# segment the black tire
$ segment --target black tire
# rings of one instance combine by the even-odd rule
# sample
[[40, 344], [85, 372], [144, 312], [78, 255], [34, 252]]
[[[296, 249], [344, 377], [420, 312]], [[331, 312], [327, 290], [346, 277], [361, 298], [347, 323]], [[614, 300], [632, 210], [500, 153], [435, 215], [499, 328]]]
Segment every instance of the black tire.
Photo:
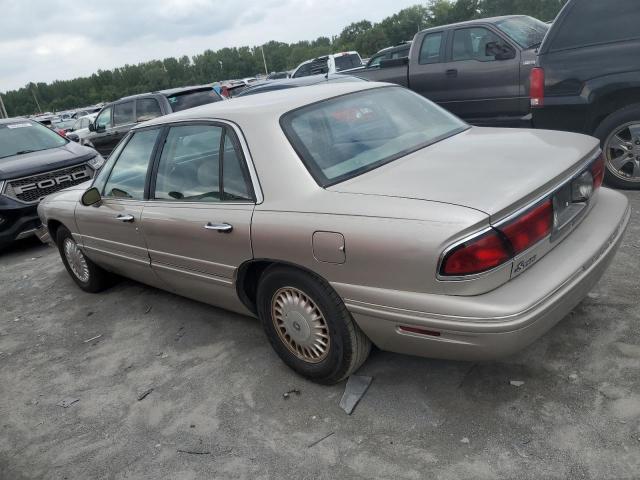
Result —
[[[257, 311], [265, 332], [274, 350], [289, 367], [301, 375], [321, 384], [335, 384], [348, 377], [362, 365], [370, 353], [371, 345], [370, 341], [353, 320], [342, 300], [326, 281], [317, 276], [293, 268], [282, 266], [274, 266], [265, 271], [259, 282], [257, 296]], [[276, 293], [287, 287], [291, 287], [301, 292], [314, 302], [324, 318], [328, 330], [329, 346], [324, 358], [317, 363], [311, 363], [294, 354], [277, 331], [272, 313], [272, 302]]]
[[63, 263], [68, 273], [78, 286], [83, 290], [90, 293], [97, 293], [102, 291], [112, 285], [114, 276], [94, 263], [79, 250], [80, 254], [86, 263], [88, 275], [86, 280], [81, 279], [73, 270], [69, 263], [64, 251], [66, 241], [76, 243], [67, 227], [61, 226], [56, 233], [56, 243]]
[[600, 139], [606, 162], [605, 182], [608, 186], [621, 189], [640, 189], [640, 177], [633, 180], [622, 178], [619, 174], [613, 173], [614, 169], [610, 164], [609, 157], [606, 146], [607, 140], [621, 128], [630, 123], [636, 122], [640, 125], [640, 104], [632, 104], [613, 113], [606, 117], [600, 124], [594, 132], [594, 136]]

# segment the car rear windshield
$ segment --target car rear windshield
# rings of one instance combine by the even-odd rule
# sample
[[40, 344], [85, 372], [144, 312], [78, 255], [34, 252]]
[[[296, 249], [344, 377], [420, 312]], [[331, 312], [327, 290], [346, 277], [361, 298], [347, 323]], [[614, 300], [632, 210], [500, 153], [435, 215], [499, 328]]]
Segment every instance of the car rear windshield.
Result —
[[221, 97], [212, 89], [205, 89], [201, 90], [189, 91], [167, 97], [173, 112], [176, 112], [199, 106], [216, 102], [221, 100]]
[[285, 114], [280, 122], [289, 140], [316, 181], [323, 187], [329, 186], [351, 178], [407, 155], [468, 128], [464, 122], [422, 97], [408, 90], [398, 87], [382, 87], [345, 95], [310, 105]]
[[356, 68], [362, 66], [362, 62], [360, 56], [352, 53], [347, 55], [343, 55], [334, 57], [335, 63], [336, 71], [341, 71], [349, 69]]
[[550, 26], [543, 22], [534, 18], [526, 16], [505, 19], [497, 22], [496, 26], [506, 34], [514, 41], [523, 48], [533, 48], [539, 46], [542, 42]]
[[0, 124], [0, 159], [28, 153], [60, 147], [66, 145], [67, 141], [59, 135], [36, 122], [24, 120], [19, 120], [14, 123], [8, 123]]

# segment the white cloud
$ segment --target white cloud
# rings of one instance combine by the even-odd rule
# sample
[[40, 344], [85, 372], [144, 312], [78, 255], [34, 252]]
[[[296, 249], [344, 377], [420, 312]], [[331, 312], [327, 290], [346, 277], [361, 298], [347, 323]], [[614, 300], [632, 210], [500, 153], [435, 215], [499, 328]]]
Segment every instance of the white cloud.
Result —
[[349, 23], [363, 19], [377, 21], [417, 2], [413, 0], [270, 0], [221, 1], [207, 0], [115, 0], [100, 2], [71, 2], [60, 0], [23, 0], [10, 2], [2, 0], [3, 15], [0, 19], [0, 92], [18, 88], [31, 81], [44, 82], [88, 75], [100, 69], [108, 69], [127, 64], [175, 56], [198, 54], [205, 50], [246, 45], [259, 45], [271, 40], [291, 42], [338, 34]]

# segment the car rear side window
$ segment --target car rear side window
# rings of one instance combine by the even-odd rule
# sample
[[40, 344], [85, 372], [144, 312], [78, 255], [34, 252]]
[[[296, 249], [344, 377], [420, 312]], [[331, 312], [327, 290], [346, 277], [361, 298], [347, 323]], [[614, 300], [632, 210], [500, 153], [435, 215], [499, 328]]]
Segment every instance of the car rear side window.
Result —
[[138, 99], [136, 106], [136, 122], [142, 122], [150, 120], [157, 117], [162, 116], [162, 112], [159, 104], [157, 100], [153, 98], [146, 98], [142, 99]]
[[600, 1], [577, 2], [573, 5], [564, 19], [551, 30], [555, 31], [550, 50], [560, 50], [598, 44], [622, 41], [640, 37], [640, 9], [637, 0], [598, 0]]
[[289, 140], [307, 168], [319, 184], [325, 187], [351, 178], [409, 154], [468, 128], [463, 122], [423, 97], [401, 87], [384, 87], [354, 93], [316, 103], [285, 114], [280, 122]]
[[359, 55], [353, 54], [347, 54], [334, 57], [336, 71], [341, 71], [354, 68], [361, 67], [362, 63], [361, 59]]
[[173, 112], [181, 111], [203, 105], [221, 101], [221, 97], [216, 92], [213, 88], [206, 88], [208, 89], [189, 91], [167, 97]]
[[134, 123], [134, 102], [133, 101], [129, 102], [126, 102], [114, 105], [113, 122], [115, 126], [130, 124]]
[[154, 198], [159, 200], [197, 202], [252, 201], [251, 189], [243, 158], [231, 135], [225, 127], [213, 125], [186, 125], [172, 127], [169, 132], [161, 156], [156, 177]]
[[139, 200], [143, 200], [147, 172], [152, 153], [159, 133], [159, 129], [154, 129], [137, 131], [128, 141], [117, 158], [104, 188], [103, 196], [107, 197]]
[[437, 33], [429, 34], [424, 37], [421, 47], [419, 59], [419, 64], [426, 64], [439, 63], [441, 60], [441, 52], [443, 35], [442, 31]]

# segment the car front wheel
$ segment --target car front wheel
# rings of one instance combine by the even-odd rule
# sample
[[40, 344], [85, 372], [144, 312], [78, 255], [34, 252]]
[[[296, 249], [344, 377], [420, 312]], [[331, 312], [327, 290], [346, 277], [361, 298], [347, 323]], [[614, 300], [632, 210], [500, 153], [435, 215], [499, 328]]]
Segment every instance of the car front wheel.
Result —
[[633, 104], [610, 115], [599, 125], [594, 134], [601, 142], [606, 161], [606, 171], [605, 180], [607, 184], [613, 187], [625, 189], [640, 189], [640, 104]]
[[74, 240], [72, 235], [68, 229], [61, 226], [56, 233], [56, 243], [65, 268], [77, 285], [86, 292], [95, 293], [99, 292], [109, 287], [112, 282], [112, 275], [88, 259]]
[[284, 363], [300, 374], [318, 383], [331, 384], [341, 381], [359, 368], [369, 355], [371, 344], [366, 336], [354, 322], [341, 299], [329, 285], [317, 276], [291, 268], [277, 266], [267, 270], [263, 275], [260, 281], [257, 298], [258, 313], [264, 329], [271, 344]]

